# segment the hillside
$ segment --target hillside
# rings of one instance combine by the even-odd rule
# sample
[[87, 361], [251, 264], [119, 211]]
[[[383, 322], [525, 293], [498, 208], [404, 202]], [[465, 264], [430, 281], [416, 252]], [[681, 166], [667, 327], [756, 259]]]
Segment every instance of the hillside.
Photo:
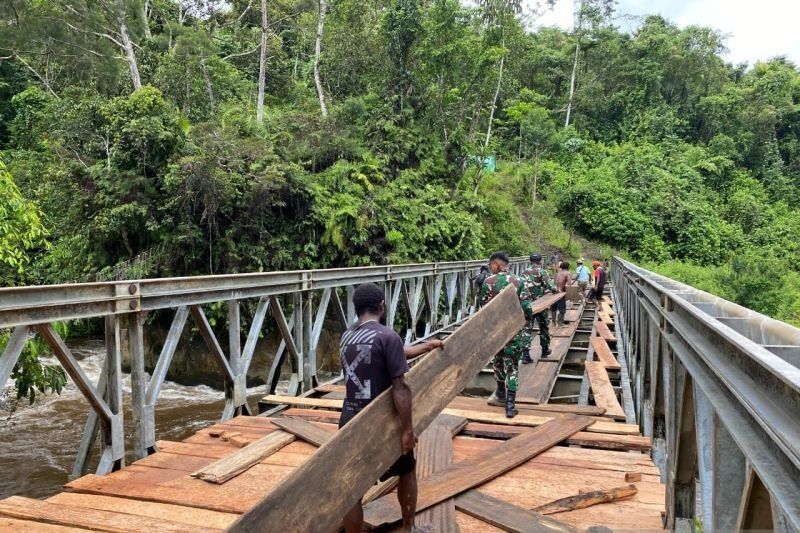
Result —
[[[298, 1], [226, 3], [104, 0], [100, 2], [18, 2], [3, 5], [0, 72], [0, 159], [4, 163], [0, 279], [7, 284], [103, 279], [117, 272], [163, 276], [482, 257], [498, 247], [518, 255], [570, 246], [569, 255], [607, 255], [616, 249], [647, 265], [781, 319], [800, 321], [800, 292], [797, 288], [800, 158], [800, 75], [795, 65], [781, 58], [750, 66], [726, 64], [721, 56], [725, 42], [719, 31], [697, 27], [680, 28], [659, 16], [648, 17], [630, 34], [614, 26], [613, 1], [576, 1], [579, 31], [525, 27], [519, 2], [485, 0], [470, 8], [455, 0]], [[496, 156], [498, 172], [479, 169], [483, 156]]]

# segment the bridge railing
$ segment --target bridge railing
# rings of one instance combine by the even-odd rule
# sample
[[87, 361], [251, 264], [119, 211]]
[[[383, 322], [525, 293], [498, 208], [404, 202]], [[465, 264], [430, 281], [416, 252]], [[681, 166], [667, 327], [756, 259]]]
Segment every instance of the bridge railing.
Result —
[[781, 531], [800, 531], [800, 336], [799, 329], [647, 270], [616, 257], [611, 271], [619, 321], [618, 335], [622, 335], [637, 413], [644, 435], [653, 436], [667, 486], [667, 526], [672, 528], [678, 519], [694, 517], [697, 500], [695, 491], [698, 479], [704, 531], [731, 531], [737, 529], [775, 529]]
[[[0, 329], [14, 329], [0, 360], [0, 391], [4, 387], [30, 336], [40, 335], [91, 406], [72, 475], [83, 475], [98, 432], [101, 439], [101, 457], [97, 472], [102, 475], [124, 465], [125, 449], [122, 412], [121, 364], [124, 352], [130, 359], [134, 456], [141, 458], [156, 450], [155, 408], [163, 384], [190, 315], [220, 371], [226, 398], [222, 421], [241, 413], [249, 414], [246, 385], [248, 370], [270, 314], [281, 340], [266, 380], [268, 394], [275, 392], [284, 365], [290, 366], [289, 394], [295, 395], [312, 388], [317, 382], [317, 351], [326, 318], [330, 316], [342, 331], [355, 319], [351, 296], [356, 285], [375, 281], [386, 289], [387, 323], [404, 326], [406, 343], [415, 339], [418, 331], [425, 334], [465, 318], [474, 311], [475, 295], [471, 279], [486, 261], [468, 261], [190, 277], [9, 288], [0, 288]], [[104, 318], [106, 353], [103, 370], [97, 383], [92, 383], [52, 324], [57, 321]], [[172, 314], [172, 323], [162, 347], [147, 346], [160, 352], [149, 380], [145, 371], [145, 331], [147, 314], [155, 311]], [[218, 302], [227, 303], [227, 351], [223, 348], [202, 306]], [[247, 304], [253, 315], [243, 344], [241, 334], [243, 304]], [[525, 258], [513, 258], [511, 268], [518, 273], [525, 267]]]

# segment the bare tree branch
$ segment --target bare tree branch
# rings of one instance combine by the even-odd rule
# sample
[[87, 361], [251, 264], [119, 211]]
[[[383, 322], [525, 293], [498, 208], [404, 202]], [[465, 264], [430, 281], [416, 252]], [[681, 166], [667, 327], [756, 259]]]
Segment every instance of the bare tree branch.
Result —
[[53, 96], [58, 99], [59, 97], [54, 91], [51, 87], [49, 83], [46, 78], [45, 78], [18, 54], [14, 54], [13, 57], [21, 63], [43, 83], [45, 88]]
[[221, 58], [223, 60], [227, 60], [235, 57], [239, 57], [251, 54], [259, 50], [261, 46], [259, 42], [256, 46], [249, 50], [242, 52], [235, 53], [229, 54]]

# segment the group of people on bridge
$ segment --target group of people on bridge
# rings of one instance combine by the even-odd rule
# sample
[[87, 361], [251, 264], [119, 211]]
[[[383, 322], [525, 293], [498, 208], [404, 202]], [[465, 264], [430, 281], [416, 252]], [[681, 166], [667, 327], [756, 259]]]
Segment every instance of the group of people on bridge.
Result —
[[[393, 465], [381, 476], [381, 480], [399, 476], [397, 495], [402, 511], [404, 532], [413, 530], [417, 498], [416, 460], [413, 452], [417, 442], [412, 423], [412, 393], [404, 377], [410, 368], [406, 360], [443, 345], [439, 339], [410, 346], [386, 323], [385, 291], [375, 284], [367, 283], [357, 287], [353, 294], [353, 303], [358, 320], [343, 333], [340, 343], [340, 356], [346, 391], [339, 426], [344, 426], [384, 391], [391, 388], [393, 401], [401, 426], [401, 454]], [[601, 297], [606, 273], [595, 260], [595, 277], [590, 276], [581, 258], [573, 277], [567, 262], [559, 259], [553, 281], [538, 254], [530, 255], [531, 265], [520, 278], [509, 272], [509, 257], [502, 251], [491, 255], [489, 262], [474, 280], [480, 286], [479, 303], [483, 306], [510, 284], [514, 286], [526, 318], [526, 325], [493, 359], [497, 388], [489, 401], [505, 406], [506, 416], [513, 417], [517, 414], [515, 400], [518, 383], [519, 362], [531, 363], [530, 348], [534, 323], [538, 323], [542, 357], [550, 355], [549, 311], [533, 314], [532, 301], [548, 293], [563, 292], [575, 280], [583, 293], [590, 284], [594, 287], [593, 297]], [[360, 498], [343, 519], [346, 533], [361, 532], [363, 523], [363, 509]], [[556, 323], [563, 325], [567, 303], [562, 297], [552, 310]]]
[[570, 271], [570, 264], [556, 255], [554, 280], [542, 263], [542, 254], [535, 253], [530, 256], [530, 267], [519, 277], [509, 273], [509, 258], [505, 252], [497, 252], [491, 255], [487, 269], [475, 280], [480, 284], [479, 303], [484, 306], [509, 285], [514, 286], [526, 319], [525, 325], [500, 353], [495, 355], [492, 362], [497, 387], [489, 400], [489, 404], [505, 406], [506, 417], [512, 418], [518, 414], [516, 407], [516, 396], [519, 378], [519, 363], [530, 364], [533, 360], [530, 355], [530, 347], [534, 332], [534, 324], [538, 325], [538, 332], [542, 358], [547, 358], [550, 354], [549, 312], [557, 326], [563, 326], [566, 313], [566, 298], [561, 298], [550, 309], [534, 314], [531, 302], [549, 293], [565, 293], [569, 284], [577, 283], [582, 301], [587, 298], [586, 290], [591, 286], [590, 299], [601, 299], [606, 277], [606, 270], [597, 260], [593, 261], [593, 276], [585, 265], [583, 258], [578, 259], [574, 276]]

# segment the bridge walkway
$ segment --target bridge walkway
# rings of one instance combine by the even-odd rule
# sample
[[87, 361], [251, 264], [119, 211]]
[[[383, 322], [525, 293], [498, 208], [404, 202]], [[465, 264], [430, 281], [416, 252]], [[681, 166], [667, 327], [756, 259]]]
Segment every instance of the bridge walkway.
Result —
[[[592, 306], [577, 306], [568, 313], [568, 326], [554, 329], [553, 352], [547, 361], [538, 356], [534, 342], [535, 364], [522, 366], [520, 416], [506, 420], [501, 407], [487, 405], [483, 398], [458, 396], [444, 413], [468, 419], [452, 442], [453, 462], [464, 462], [548, 421], [575, 412], [596, 416], [596, 422], [572, 437], [477, 487], [480, 492], [521, 509], [530, 509], [585, 492], [635, 485], [637, 493], [625, 499], [549, 515], [563, 524], [565, 529], [603, 526], [613, 529], [661, 529], [666, 491], [650, 455], [650, 439], [640, 435], [638, 425], [628, 424], [593, 404], [595, 395], [578, 391], [587, 380], [583, 370], [585, 361], [594, 359], [590, 337], [599, 337], [595, 323], [600, 313]], [[269, 416], [239, 416], [203, 429], [181, 442], [156, 441], [157, 452], [105, 476], [89, 474], [65, 485], [65, 491], [43, 500], [12, 497], [0, 502], [0, 530], [29, 531], [143, 531], [220, 531], [249, 509], [316, 451], [316, 445], [298, 439], [220, 485], [195, 478], [191, 474], [239, 451], [240, 447], [278, 431], [276, 417], [305, 420], [324, 430], [335, 431], [343, 394], [342, 385], [327, 383], [300, 397], [267, 396], [261, 406]], [[488, 516], [475, 517], [459, 509], [454, 518], [461, 532], [503, 531]], [[609, 368], [608, 373], [615, 396], [625, 403], [619, 370]], [[613, 311], [607, 303], [603, 315], [611, 332], [614, 328]]]

